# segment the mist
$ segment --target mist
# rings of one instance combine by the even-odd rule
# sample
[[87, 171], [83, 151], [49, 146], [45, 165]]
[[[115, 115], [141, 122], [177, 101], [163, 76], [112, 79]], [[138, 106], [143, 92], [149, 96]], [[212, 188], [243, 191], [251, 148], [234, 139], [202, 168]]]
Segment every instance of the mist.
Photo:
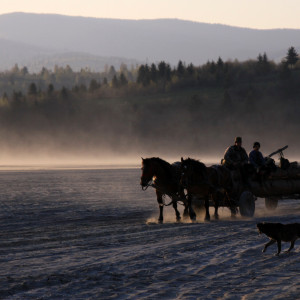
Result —
[[270, 106], [269, 100], [262, 97], [252, 100], [249, 108], [245, 110], [246, 103], [238, 98], [233, 90], [231, 94], [233, 103], [229, 106], [224, 104], [221, 90], [214, 99], [206, 99], [201, 90], [193, 90], [192, 94], [183, 93], [179, 97], [172, 94], [158, 95], [146, 101], [141, 97], [134, 97], [132, 101], [121, 99], [111, 99], [107, 101], [99, 101], [92, 104], [84, 100], [72, 100], [72, 109], [59, 104], [50, 110], [47, 102], [41, 103], [37, 106], [21, 106], [1, 109], [0, 134], [1, 141], [0, 150], [1, 154], [0, 161], [1, 165], [96, 165], [108, 166], [113, 165], [140, 166], [141, 157], [160, 157], [170, 162], [177, 161], [182, 157], [193, 157], [209, 164], [214, 163], [219, 163], [227, 147], [233, 144], [235, 136], [242, 136], [245, 149], [249, 154], [254, 141], [260, 141], [262, 153], [266, 155], [288, 144], [290, 146], [285, 152], [287, 158], [292, 159], [298, 157], [300, 142], [296, 138], [300, 128], [298, 117], [300, 109], [299, 103], [292, 99], [285, 101], [281, 98]]

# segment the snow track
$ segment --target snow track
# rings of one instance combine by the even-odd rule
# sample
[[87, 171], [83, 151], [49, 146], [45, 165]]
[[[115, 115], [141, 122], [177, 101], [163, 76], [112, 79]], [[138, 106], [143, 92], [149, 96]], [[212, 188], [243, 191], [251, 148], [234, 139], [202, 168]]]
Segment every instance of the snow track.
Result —
[[281, 201], [277, 210], [271, 213], [265, 211], [262, 198], [257, 201], [256, 213], [254, 219], [230, 218], [229, 210], [220, 208], [220, 221], [203, 222], [203, 216], [197, 216], [197, 220], [194, 224], [188, 220], [180, 222], [175, 222], [175, 213], [171, 207], [165, 208], [165, 224], [157, 224], [158, 210], [154, 190], [142, 191], [138, 184], [140, 171], [135, 169], [111, 170], [54, 170], [17, 172], [1, 171], [0, 179], [0, 299], [7, 299], [271, 299], [298, 299], [300, 292], [300, 241], [296, 242], [294, 251], [288, 254], [284, 252], [290, 245], [283, 243], [283, 253], [278, 257], [274, 256], [277, 249], [275, 245], [269, 247], [266, 253], [260, 252], [268, 238], [258, 235], [255, 223], [263, 221], [288, 223], [293, 222], [300, 222], [300, 202], [295, 200]]

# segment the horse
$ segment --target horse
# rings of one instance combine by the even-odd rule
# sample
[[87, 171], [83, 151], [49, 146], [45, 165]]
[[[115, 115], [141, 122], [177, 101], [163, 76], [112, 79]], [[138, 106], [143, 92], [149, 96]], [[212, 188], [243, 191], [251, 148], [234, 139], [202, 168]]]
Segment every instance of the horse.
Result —
[[181, 184], [187, 191], [189, 205], [191, 205], [192, 197], [197, 196], [204, 198], [205, 204], [205, 220], [210, 220], [209, 205], [209, 200], [211, 197], [214, 202], [215, 211], [214, 214], [215, 219], [219, 219], [218, 211], [219, 203], [219, 199], [223, 199], [229, 204], [232, 215], [236, 213], [236, 208], [230, 202], [230, 198], [228, 197], [228, 193], [232, 187], [232, 183], [230, 170], [229, 170], [223, 166], [216, 166], [206, 167], [205, 164], [197, 160], [189, 158], [184, 160], [185, 159], [181, 158]]
[[[171, 203], [167, 205], [172, 204], [175, 211], [177, 221], [181, 220], [180, 213], [177, 208], [177, 201], [182, 201], [185, 207], [184, 212], [185, 218], [189, 214], [191, 219], [194, 219], [196, 216], [192, 208], [188, 206], [188, 202], [184, 193], [184, 191], [180, 184], [180, 168], [181, 162], [176, 162], [171, 164], [160, 158], [156, 157], [142, 159], [142, 172], [140, 184], [145, 191], [149, 186], [153, 186], [156, 191], [157, 201], [159, 205], [159, 217], [158, 221], [163, 223], [163, 209], [166, 204], [164, 204], [163, 197], [166, 195], [171, 198]], [[150, 182], [153, 180], [153, 183]]]

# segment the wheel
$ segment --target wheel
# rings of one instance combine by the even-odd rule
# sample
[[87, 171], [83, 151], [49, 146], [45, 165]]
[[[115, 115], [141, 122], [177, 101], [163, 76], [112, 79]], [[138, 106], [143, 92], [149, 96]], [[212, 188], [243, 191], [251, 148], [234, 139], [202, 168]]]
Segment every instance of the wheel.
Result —
[[269, 197], [265, 198], [265, 206], [268, 210], [272, 210], [271, 211], [276, 209], [278, 205], [278, 198], [274, 197]]
[[255, 210], [255, 202], [253, 194], [249, 191], [245, 191], [240, 195], [239, 204], [239, 208], [241, 216], [246, 217], [253, 217]]

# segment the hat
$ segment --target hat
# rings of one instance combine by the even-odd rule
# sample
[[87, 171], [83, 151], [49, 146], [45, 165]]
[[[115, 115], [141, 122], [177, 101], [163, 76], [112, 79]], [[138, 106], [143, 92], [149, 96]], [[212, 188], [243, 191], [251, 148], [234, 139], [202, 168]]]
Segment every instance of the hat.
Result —
[[235, 143], [242, 143], [242, 138], [240, 137], [236, 137], [235, 139]]
[[260, 147], [260, 143], [258, 142], [254, 142], [253, 147], [254, 149], [256, 146]]

